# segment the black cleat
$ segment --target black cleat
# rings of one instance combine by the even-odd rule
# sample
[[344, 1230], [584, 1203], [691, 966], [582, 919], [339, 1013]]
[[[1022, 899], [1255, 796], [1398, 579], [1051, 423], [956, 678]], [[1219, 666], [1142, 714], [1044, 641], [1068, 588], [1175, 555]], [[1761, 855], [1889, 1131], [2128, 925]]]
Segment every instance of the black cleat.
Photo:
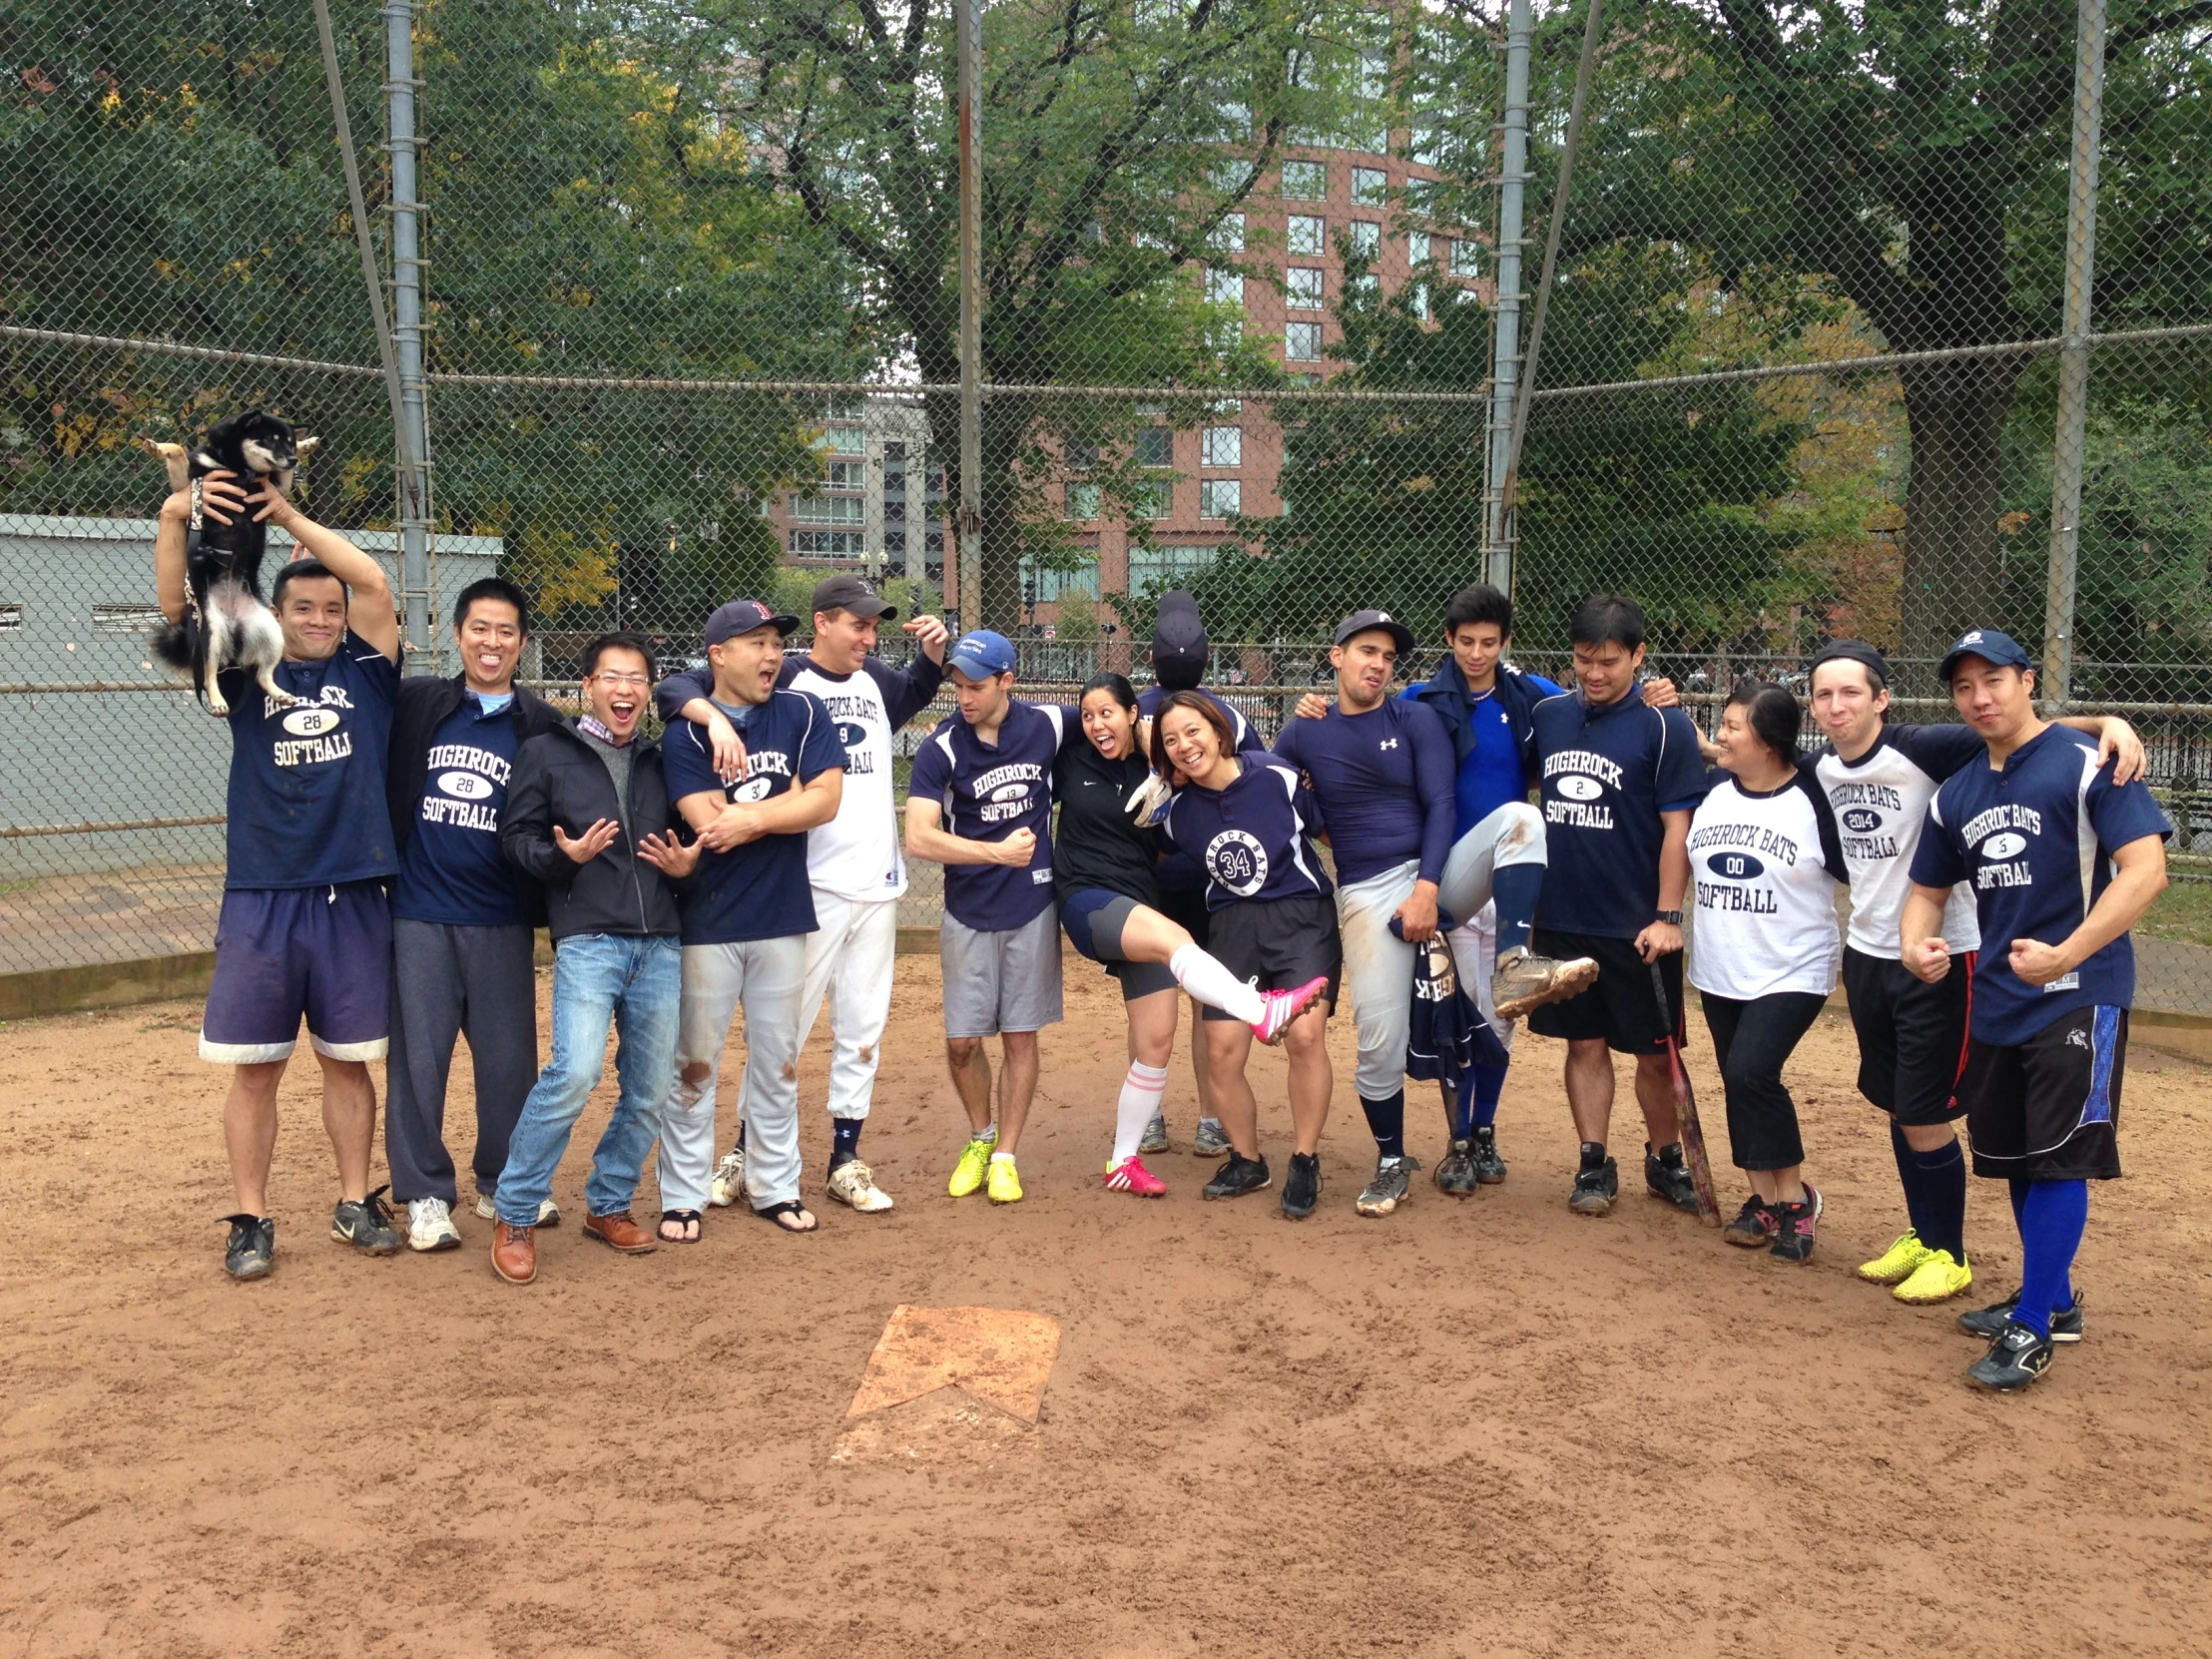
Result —
[[[1999, 1304], [1958, 1315], [1957, 1324], [1966, 1334], [1985, 1341], [1993, 1341], [2013, 1320], [2020, 1294], [2017, 1290]], [[2084, 1335], [2083, 1299], [2077, 1289], [2074, 1303], [2066, 1309], [2052, 1311], [2050, 1318], [2050, 1340], [2056, 1344], [2080, 1343]]]
[[1987, 1354], [1967, 1369], [1967, 1377], [1972, 1382], [1999, 1391], [2015, 1391], [2034, 1382], [2048, 1369], [2054, 1354], [2054, 1343], [2017, 1321], [2008, 1321], [1994, 1340]]
[[1271, 1175], [1264, 1157], [1249, 1159], [1243, 1157], [1232, 1149], [1226, 1162], [1202, 1190], [1202, 1197], [1209, 1200], [1238, 1197], [1265, 1189], [1271, 1185]]
[[1617, 1160], [1607, 1156], [1599, 1165], [1583, 1168], [1577, 1175], [1568, 1201], [1570, 1209], [1579, 1214], [1595, 1217], [1608, 1215], [1618, 1195], [1618, 1179]]
[[1288, 1178], [1281, 1200], [1282, 1211], [1287, 1218], [1303, 1220], [1312, 1214], [1318, 1204], [1322, 1186], [1320, 1163], [1317, 1155], [1294, 1153], [1291, 1158]]
[[1824, 1206], [1821, 1194], [1809, 1183], [1803, 1183], [1804, 1199], [1797, 1203], [1780, 1203], [1772, 1208], [1778, 1229], [1769, 1253], [1777, 1259], [1797, 1263], [1809, 1261], [1814, 1253], [1816, 1226]]
[[1497, 1152], [1494, 1126], [1487, 1125], [1474, 1128], [1472, 1134], [1471, 1153], [1478, 1183], [1484, 1185], [1502, 1184], [1506, 1180], [1507, 1166]]
[[1435, 1167], [1432, 1178], [1440, 1191], [1462, 1199], [1473, 1195], [1480, 1185], [1469, 1140], [1452, 1140], [1446, 1154]]
[[223, 1218], [231, 1224], [225, 1262], [227, 1273], [235, 1280], [243, 1282], [266, 1278], [272, 1273], [274, 1265], [274, 1218], [238, 1214]]
[[1646, 1143], [1645, 1170], [1647, 1186], [1653, 1195], [1692, 1214], [1698, 1213], [1695, 1182], [1686, 1165], [1680, 1143], [1672, 1143], [1656, 1152]]
[[381, 1185], [360, 1201], [341, 1201], [334, 1209], [331, 1233], [333, 1239], [353, 1246], [364, 1254], [381, 1257], [396, 1254], [401, 1242], [401, 1236], [382, 1198], [389, 1188]]
[[1779, 1229], [1777, 1213], [1755, 1194], [1745, 1202], [1737, 1217], [1724, 1227], [1722, 1235], [1725, 1243], [1749, 1249], [1766, 1248], [1775, 1242]]

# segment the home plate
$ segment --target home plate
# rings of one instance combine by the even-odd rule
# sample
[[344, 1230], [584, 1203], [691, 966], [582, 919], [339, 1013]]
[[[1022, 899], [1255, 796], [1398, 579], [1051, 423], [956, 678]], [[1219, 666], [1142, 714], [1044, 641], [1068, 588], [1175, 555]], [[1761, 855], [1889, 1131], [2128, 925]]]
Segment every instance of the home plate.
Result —
[[894, 1309], [871, 1356], [830, 1460], [944, 1460], [947, 1454], [1009, 1445], [1027, 1437], [1036, 1424], [1060, 1338], [1056, 1321], [1036, 1314], [976, 1307], [937, 1309], [900, 1305]]

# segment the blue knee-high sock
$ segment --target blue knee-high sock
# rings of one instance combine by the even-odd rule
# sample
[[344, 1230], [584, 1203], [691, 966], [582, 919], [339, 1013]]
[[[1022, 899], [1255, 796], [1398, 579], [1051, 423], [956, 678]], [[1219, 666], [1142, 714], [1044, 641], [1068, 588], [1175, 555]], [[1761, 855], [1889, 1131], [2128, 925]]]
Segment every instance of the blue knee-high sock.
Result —
[[833, 1143], [830, 1166], [832, 1170], [857, 1157], [857, 1144], [865, 1119], [857, 1118], [832, 1117]]
[[1496, 916], [1496, 948], [1499, 953], [1526, 947], [1529, 940], [1533, 912], [1545, 873], [1545, 865], [1538, 863], [1517, 863], [1496, 866], [1493, 871], [1491, 894]]
[[2008, 1194], [2016, 1226], [2023, 1238], [2025, 1230], [2024, 1211], [2025, 1202], [2033, 1183], [2021, 1178], [2008, 1178]]
[[1470, 1065], [1461, 1070], [1456, 1084], [1447, 1101], [1447, 1127], [1449, 1138], [1454, 1141], [1467, 1140], [1471, 1133], [1471, 1117], [1476, 1086], [1476, 1070]]
[[1362, 1104], [1382, 1157], [1394, 1158], [1403, 1156], [1403, 1120], [1404, 1094], [1401, 1086], [1389, 1096], [1379, 1100], [1362, 1097]]
[[1963, 1149], [1955, 1138], [1936, 1151], [1914, 1151], [1910, 1153], [1921, 1194], [1921, 1212], [1915, 1223], [1922, 1243], [1930, 1249], [1949, 1252], [1954, 1261], [1964, 1262], [1963, 1229], [1968, 1177]]
[[1471, 1123], [1473, 1127], [1489, 1127], [1494, 1123], [1507, 1073], [1506, 1066], [1493, 1066], [1478, 1063], [1472, 1069]]
[[2070, 1268], [2084, 1233], [2088, 1206], [2086, 1180], [2029, 1182], [2022, 1209], [2023, 1279], [2020, 1300], [2013, 1318], [2048, 1338], [2051, 1311], [2073, 1306]]
[[1930, 1223], [1924, 1189], [1914, 1152], [1902, 1129], [1893, 1120], [1890, 1130], [1893, 1152], [1905, 1199], [1910, 1225], [1925, 1245]]

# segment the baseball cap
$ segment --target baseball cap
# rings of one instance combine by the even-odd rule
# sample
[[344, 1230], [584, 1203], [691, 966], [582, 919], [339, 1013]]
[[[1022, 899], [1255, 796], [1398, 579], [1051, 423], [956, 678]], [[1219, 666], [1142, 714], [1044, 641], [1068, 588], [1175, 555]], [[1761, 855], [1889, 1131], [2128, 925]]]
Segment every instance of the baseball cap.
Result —
[[1951, 685], [1960, 662], [1967, 657], [1979, 657], [1997, 667], [2033, 668], [2033, 662], [2022, 647], [2007, 634], [1991, 629], [1976, 629], [1963, 634], [1943, 657], [1938, 668], [1938, 680], [1946, 689]]
[[957, 670], [970, 679], [983, 679], [1014, 671], [1016, 664], [1015, 649], [1004, 636], [989, 630], [974, 630], [961, 636], [947, 653], [945, 664], [947, 670]]
[[896, 607], [888, 603], [866, 579], [854, 574], [838, 573], [825, 578], [814, 588], [811, 611], [818, 613], [840, 609], [861, 620], [877, 618], [895, 621], [898, 615]]
[[713, 612], [705, 625], [704, 644], [710, 647], [768, 626], [774, 626], [781, 635], [789, 636], [799, 625], [795, 616], [774, 614], [761, 601], [741, 598], [730, 601]]
[[1807, 667], [1808, 678], [1825, 664], [1834, 661], [1852, 661], [1867, 669], [1874, 690], [1879, 691], [1887, 686], [1887, 662], [1876, 649], [1860, 641], [1837, 640], [1822, 646], [1813, 657]]
[[1161, 597], [1151, 648], [1151, 659], [1157, 681], [1170, 689], [1194, 689], [1203, 678], [1210, 654], [1210, 637], [1192, 595], [1183, 590], [1173, 590]]
[[1341, 646], [1360, 633], [1377, 630], [1387, 631], [1400, 653], [1411, 651], [1416, 640], [1410, 629], [1383, 610], [1366, 609], [1354, 613], [1338, 626], [1334, 638], [1334, 644]]

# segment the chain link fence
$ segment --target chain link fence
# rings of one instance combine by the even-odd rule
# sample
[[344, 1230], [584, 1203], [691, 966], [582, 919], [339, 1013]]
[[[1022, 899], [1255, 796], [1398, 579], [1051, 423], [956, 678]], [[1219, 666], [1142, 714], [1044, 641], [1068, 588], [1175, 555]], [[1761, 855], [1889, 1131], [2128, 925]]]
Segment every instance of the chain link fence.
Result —
[[[648, 631], [671, 664], [697, 658], [706, 612], [741, 591], [797, 611], [829, 570], [868, 573], [902, 605], [1013, 636], [1026, 682], [1067, 691], [1102, 666], [1138, 674], [1159, 593], [1194, 590], [1217, 640], [1214, 681], [1267, 730], [1327, 672], [1327, 633], [1346, 611], [1378, 604], [1429, 626], [1449, 592], [1488, 573], [1513, 584], [1520, 660], [1563, 676], [1567, 609], [1594, 587], [1635, 593], [1652, 616], [1654, 660], [1706, 715], [1740, 674], [1792, 679], [1822, 640], [1850, 634], [1886, 650], [1908, 718], [1949, 719], [1932, 664], [1964, 626], [2001, 625], [2047, 656], [2046, 695], [2136, 721], [2181, 838], [2145, 953], [2145, 1005], [2212, 1012], [2212, 196], [2204, 182], [2212, 24], [2201, 6], [2022, 0], [1905, 16], [1657, 0], [1478, 6], [1132, 0], [1081, 12], [998, 4], [980, 16], [973, 343], [962, 351], [957, 12], [947, 0], [593, 5], [579, 0], [334, 0], [327, 66], [311, 10], [25, 3], [0, 18], [0, 972], [208, 948], [219, 889], [226, 735], [150, 665], [151, 518], [165, 485], [136, 440], [180, 438], [241, 407], [268, 407], [324, 440], [304, 482], [307, 510], [390, 559], [411, 615], [409, 673], [450, 672], [447, 596], [495, 564], [537, 601], [531, 679], [566, 684], [582, 641], [614, 624]], [[368, 222], [357, 227], [331, 100], [335, 67]], [[919, 867], [910, 919], [934, 919], [935, 870]]]

